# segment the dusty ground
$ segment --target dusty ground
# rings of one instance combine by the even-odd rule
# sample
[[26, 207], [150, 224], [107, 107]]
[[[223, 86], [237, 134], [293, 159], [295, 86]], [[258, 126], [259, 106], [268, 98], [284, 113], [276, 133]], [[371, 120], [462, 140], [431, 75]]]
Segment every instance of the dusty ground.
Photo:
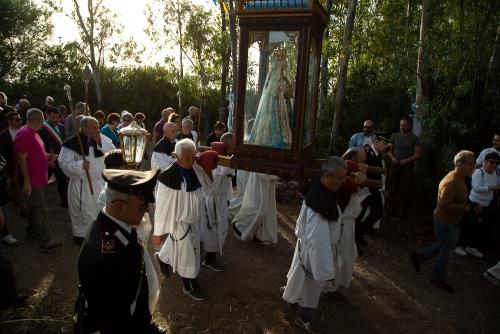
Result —
[[[403, 225], [409, 223], [388, 219], [377, 237], [369, 238], [370, 246], [366, 248], [366, 255], [358, 259], [351, 288], [343, 291], [351, 303], [341, 306], [322, 299], [317, 315], [325, 320], [330, 333], [500, 333], [500, 289], [493, 287], [481, 277], [482, 272], [497, 261], [499, 254], [480, 259], [469, 257], [452, 259], [449, 282], [458, 290], [453, 294], [437, 291], [429, 282], [431, 264], [424, 265], [420, 275], [413, 272], [406, 255], [419, 244], [429, 241], [425, 235], [416, 237]], [[224, 259], [228, 270], [224, 273], [215, 273], [202, 268], [199, 282], [208, 291], [209, 301], [197, 303], [182, 294], [178, 277], [161, 278], [161, 293], [155, 319], [161, 324], [169, 327], [172, 333], [302, 333], [293, 324], [293, 310], [279, 298], [278, 288], [283, 284], [291, 259], [295, 240], [293, 233], [294, 221], [300, 208], [279, 204], [279, 241], [277, 245], [267, 247], [251, 243], [240, 243], [231, 234], [226, 242]], [[9, 226], [20, 242], [16, 247], [0, 246], [5, 256], [14, 262], [19, 289], [31, 294], [26, 307], [0, 309], [0, 333], [51, 333], [72, 332], [71, 320], [77, 284], [76, 264], [79, 249], [72, 241], [68, 214], [57, 206], [56, 190], [52, 184], [52, 195], [49, 199], [50, 231], [63, 241], [63, 247], [50, 254], [39, 254], [36, 242], [26, 238], [23, 228], [25, 221], [18, 217], [18, 208], [12, 205]], [[428, 219], [421, 218], [420, 224], [431, 224]]]

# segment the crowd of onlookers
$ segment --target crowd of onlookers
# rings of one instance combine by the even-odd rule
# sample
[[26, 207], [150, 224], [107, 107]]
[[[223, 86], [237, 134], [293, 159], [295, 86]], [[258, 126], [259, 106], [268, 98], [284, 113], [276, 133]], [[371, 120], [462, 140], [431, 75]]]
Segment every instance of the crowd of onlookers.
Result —
[[[28, 219], [26, 230], [28, 236], [38, 240], [41, 252], [49, 252], [62, 244], [51, 237], [46, 224], [47, 209], [46, 190], [48, 179], [54, 176], [59, 194], [61, 207], [68, 208], [72, 220], [74, 240], [78, 245], [82, 244], [85, 231], [80, 233], [75, 225], [81, 217], [82, 205], [89, 205], [83, 192], [86, 174], [91, 191], [91, 182], [103, 183], [100, 175], [106, 166], [105, 157], [111, 151], [120, 147], [120, 130], [129, 126], [135, 121], [136, 126], [145, 128], [145, 114], [140, 112], [133, 114], [125, 110], [120, 113], [105, 113], [99, 109], [90, 117], [88, 107], [84, 102], [77, 102], [69, 114], [66, 105], [56, 105], [53, 98], [48, 95], [40, 109], [32, 108], [27, 98], [20, 98], [14, 106], [9, 105], [6, 95], [0, 91], [0, 154], [1, 178], [0, 203], [2, 207], [0, 237], [3, 244], [14, 245], [19, 241], [8, 230], [8, 202], [11, 196], [19, 207], [21, 216]], [[447, 184], [446, 178], [441, 182], [438, 195], [438, 205], [434, 214], [434, 226], [440, 243], [413, 255], [412, 262], [417, 270], [423, 260], [438, 255], [437, 274], [438, 280], [444, 281], [447, 259], [451, 251], [460, 256], [483, 257], [483, 252], [494, 248], [498, 241], [500, 173], [500, 133], [494, 133], [493, 146], [483, 150], [470, 167], [470, 155], [464, 154], [454, 160], [457, 173], [446, 177], [455, 180], [456, 175], [470, 181], [466, 193], [466, 208], [456, 202], [457, 193], [464, 191], [461, 181], [453, 188]], [[382, 186], [366, 188], [367, 195], [362, 204], [362, 210], [355, 221], [355, 240], [358, 254], [362, 254], [368, 243], [365, 237], [379, 227], [385, 211], [404, 220], [411, 211], [414, 184], [415, 162], [423, 155], [419, 138], [411, 132], [411, 119], [401, 119], [398, 132], [386, 136], [375, 131], [375, 124], [371, 119], [364, 122], [362, 131], [353, 135], [349, 141], [348, 159], [374, 167], [387, 168], [389, 173], [371, 172], [366, 173], [368, 179], [379, 181]], [[170, 156], [176, 141], [189, 138], [199, 147], [200, 141], [198, 132], [199, 112], [198, 107], [190, 106], [184, 118], [171, 107], [162, 110], [160, 117], [152, 129], [151, 148], [151, 167], [157, 167], [162, 170], [172, 161]], [[226, 125], [218, 120], [206, 139], [207, 145], [220, 141], [226, 130]], [[80, 149], [70, 139], [75, 137], [79, 128], [81, 133], [85, 154], [91, 162], [78, 158], [81, 154]], [[498, 284], [500, 278], [486, 272], [485, 277]], [[102, 187], [98, 186], [97, 193], [91, 196], [98, 196]], [[8, 265], [0, 254], [3, 266]], [[449, 286], [437, 285], [449, 291]], [[68, 196], [68, 191], [74, 191], [75, 195]], [[162, 163], [162, 153], [166, 157]], [[448, 231], [451, 225], [454, 232]]]
[[[500, 239], [500, 133], [493, 134], [492, 146], [482, 150], [477, 157], [470, 151], [461, 151], [454, 158], [455, 170], [451, 171], [440, 183], [438, 191], [438, 202], [433, 215], [433, 223], [438, 243], [430, 245], [411, 255], [411, 260], [416, 270], [419, 271], [421, 262], [433, 257], [438, 257], [434, 270], [432, 282], [438, 287], [451, 293], [453, 289], [447, 282], [447, 263], [451, 253], [461, 256], [469, 255], [480, 258], [484, 256], [485, 251], [494, 252]], [[359, 254], [363, 253], [363, 246], [367, 245], [364, 235], [382, 217], [384, 209], [390, 216], [405, 219], [411, 211], [412, 201], [416, 181], [414, 177], [415, 163], [422, 154], [419, 138], [411, 132], [411, 121], [403, 118], [400, 122], [400, 131], [391, 135], [389, 139], [375, 134], [373, 121], [368, 120], [363, 123], [363, 131], [353, 135], [349, 143], [349, 147], [364, 147], [367, 153], [365, 162], [369, 165], [388, 168], [388, 174], [380, 193], [372, 189], [365, 206], [371, 213], [367, 216], [363, 212], [356, 221], [356, 242]], [[496, 285], [500, 285], [499, 268], [492, 267], [483, 276]]]

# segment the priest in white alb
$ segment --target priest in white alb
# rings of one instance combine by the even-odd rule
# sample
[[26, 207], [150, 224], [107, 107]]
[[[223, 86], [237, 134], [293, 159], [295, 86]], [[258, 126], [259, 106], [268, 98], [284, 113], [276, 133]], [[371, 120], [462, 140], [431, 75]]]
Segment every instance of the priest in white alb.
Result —
[[333, 156], [326, 159], [322, 166], [320, 178], [314, 180], [305, 197], [296, 225], [295, 233], [298, 238], [291, 266], [287, 275], [287, 283], [283, 290], [283, 298], [287, 303], [299, 303], [299, 310], [295, 321], [296, 325], [312, 333], [322, 332], [313, 318], [314, 310], [318, 307], [318, 303], [321, 293], [328, 282], [335, 279], [336, 264], [334, 259], [335, 245], [339, 237], [335, 235], [336, 225], [340, 224], [341, 214], [337, 202], [337, 192], [345, 180], [347, 171], [345, 162], [338, 157]]
[[193, 168], [195, 161], [196, 147], [192, 139], [183, 139], [176, 143], [174, 153], [176, 158], [165, 171], [161, 173], [158, 179], [156, 194], [156, 205], [154, 221], [153, 239], [157, 245], [159, 238], [164, 238], [164, 242], [160, 250], [157, 254], [161, 271], [165, 276], [169, 275], [170, 268], [181, 277], [183, 285], [183, 293], [198, 301], [206, 300], [207, 296], [200, 288], [197, 280], [200, 268], [200, 237], [199, 228], [204, 203], [204, 199], [200, 182]]
[[152, 152], [151, 161], [151, 169], [156, 167], [162, 171], [164, 171], [170, 164], [173, 160], [172, 156], [172, 152], [174, 151], [178, 129], [174, 122], [166, 122], [163, 127], [163, 137], [155, 146]]
[[[71, 220], [74, 242], [78, 245], [82, 244], [89, 228], [99, 214], [98, 199], [100, 193], [103, 186], [102, 172], [105, 168], [104, 160], [105, 153], [115, 149], [110, 138], [100, 134], [98, 121], [94, 117], [86, 116], [81, 119], [81, 128], [80, 137], [84, 151], [82, 155], [77, 135], [75, 134], [66, 140], [63, 145], [58, 157], [58, 162], [61, 169], [70, 180], [68, 187], [68, 209]], [[91, 193], [86, 171], [88, 171], [93, 189], [93, 194]]]

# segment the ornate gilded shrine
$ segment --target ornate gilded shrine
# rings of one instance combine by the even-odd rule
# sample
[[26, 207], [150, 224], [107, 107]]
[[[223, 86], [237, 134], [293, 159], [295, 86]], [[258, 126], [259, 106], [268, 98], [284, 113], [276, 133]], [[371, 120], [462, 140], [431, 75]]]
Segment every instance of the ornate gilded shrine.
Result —
[[317, 0], [252, 0], [237, 2], [236, 12], [239, 18], [240, 34], [238, 88], [236, 99], [235, 116], [236, 150], [231, 162], [232, 167], [283, 176], [300, 175], [304, 167], [312, 165], [314, 158], [314, 139], [319, 77], [319, 69], [322, 45], [322, 35], [328, 21], [327, 14]]

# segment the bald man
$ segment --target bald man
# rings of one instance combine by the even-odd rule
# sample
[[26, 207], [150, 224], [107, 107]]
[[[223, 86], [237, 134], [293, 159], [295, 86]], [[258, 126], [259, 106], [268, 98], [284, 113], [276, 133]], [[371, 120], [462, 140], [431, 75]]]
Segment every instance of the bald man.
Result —
[[151, 159], [151, 168], [158, 167], [162, 172], [169, 166], [173, 159], [172, 159], [171, 155], [174, 150], [175, 146], [178, 129], [175, 123], [171, 122], [166, 122], [163, 128], [163, 137], [154, 147]]
[[363, 130], [362, 132], [356, 133], [351, 137], [348, 148], [357, 147], [369, 147], [371, 146], [373, 142], [375, 137], [374, 130], [374, 122], [371, 120], [366, 120], [363, 125]]
[[176, 112], [175, 111], [172, 107], [168, 107], [168, 108], [162, 110], [161, 115], [161, 119], [155, 124], [153, 132], [152, 144], [153, 146], [157, 144], [159, 140], [161, 140], [163, 133], [163, 129], [164, 125], [168, 122], [169, 115]]

